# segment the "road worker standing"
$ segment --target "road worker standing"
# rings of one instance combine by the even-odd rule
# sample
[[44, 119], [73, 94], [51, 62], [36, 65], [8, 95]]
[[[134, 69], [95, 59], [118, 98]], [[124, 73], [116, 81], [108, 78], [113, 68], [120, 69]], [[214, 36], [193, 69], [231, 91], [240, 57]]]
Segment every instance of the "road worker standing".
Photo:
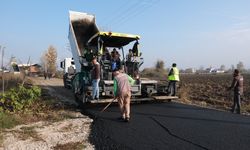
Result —
[[177, 67], [176, 63], [174, 63], [173, 62], [172, 67], [168, 75], [168, 82], [169, 80], [168, 89], [168, 95], [171, 96], [176, 96], [177, 90], [176, 83], [180, 81], [179, 74], [179, 69]]
[[236, 112], [239, 114], [240, 114], [241, 102], [241, 98], [243, 94], [243, 76], [241, 76], [239, 70], [237, 69], [235, 69], [233, 75], [233, 80], [231, 86], [227, 89], [229, 90], [234, 89], [234, 101], [231, 112], [234, 113], [234, 112], [236, 108]]
[[113, 71], [114, 79], [114, 94], [115, 98], [117, 98], [119, 106], [121, 113], [121, 118], [119, 118], [125, 121], [125, 122], [129, 122], [130, 118], [130, 110], [131, 92], [131, 85], [133, 85], [135, 81], [128, 75], [121, 70], [116, 69], [116, 70]]
[[98, 57], [94, 56], [92, 61], [93, 65], [92, 74], [92, 89], [93, 87], [92, 94], [92, 99], [95, 100], [93, 99], [99, 100], [99, 90], [100, 74], [100, 65], [97, 60], [97, 58]]

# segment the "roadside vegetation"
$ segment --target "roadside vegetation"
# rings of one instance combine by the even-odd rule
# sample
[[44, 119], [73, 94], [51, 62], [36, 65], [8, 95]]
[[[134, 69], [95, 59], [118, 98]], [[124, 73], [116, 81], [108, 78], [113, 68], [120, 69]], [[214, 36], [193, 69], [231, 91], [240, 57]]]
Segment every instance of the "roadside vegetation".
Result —
[[[0, 75], [1, 80], [0, 85], [0, 122], [0, 129], [11, 128], [18, 124], [23, 123], [27, 123], [41, 119], [49, 118], [53, 118], [53, 113], [46, 113], [50, 111], [51, 107], [58, 106], [55, 102], [54, 98], [49, 96], [46, 92], [46, 90], [42, 90], [40, 87], [32, 85], [32, 81], [26, 78], [26, 72], [30, 69], [26, 68], [20, 73], [18, 74], [9, 73], [5, 73]], [[43, 70], [50, 71], [48, 72], [54, 73], [56, 69], [56, 65], [55, 61], [57, 58], [57, 54], [56, 50], [53, 46], [49, 46], [47, 51], [45, 51], [41, 59], [43, 66]]]
[[4, 93], [5, 94], [1, 93], [0, 98], [1, 96], [0, 103], [0, 112], [25, 112], [29, 111], [29, 107], [30, 109], [32, 105], [41, 95], [41, 90], [39, 87], [35, 86], [21, 85], [16, 86], [18, 87], [14, 87]]
[[20, 124], [28, 124], [39, 121], [44, 120], [54, 122], [73, 117], [68, 113], [64, 111], [67, 109], [71, 109], [71, 106], [66, 106], [58, 101], [55, 97], [51, 97], [46, 89], [41, 89], [40, 87], [32, 85], [32, 81], [27, 79], [23, 86], [22, 83], [23, 75], [17, 75], [9, 74], [5, 76], [5, 90], [3, 95], [2, 88], [2, 81], [0, 84], [0, 132], [1, 130], [0, 137], [0, 142], [1, 144], [2, 134], [5, 129], [9, 129], [14, 127]]
[[41, 95], [41, 90], [39, 87], [31, 85], [30, 81], [27, 81], [23, 86], [22, 83], [22, 76], [20, 75], [15, 75], [9, 74], [4, 76], [5, 86], [4, 92], [2, 92], [2, 83], [1, 83], [0, 104], [0, 120], [1, 124], [0, 125], [0, 129], [9, 128], [11, 128], [22, 122], [21, 121], [20, 116], [29, 112], [32, 111], [33, 105], [40, 97]]
[[[86, 141], [85, 137], [88, 133], [89, 127], [92, 120], [75, 111], [76, 108], [74, 104], [68, 103], [60, 99], [57, 94], [53, 95], [51, 91], [52, 89], [39, 83], [39, 78], [36, 79], [28, 76], [30, 69], [29, 67], [22, 67], [21, 71], [14, 74], [14, 72], [5, 72], [4, 74], [0, 73], [0, 148], [8, 149], [12, 146], [16, 147], [19, 149], [25, 149], [31, 145], [36, 149], [35, 145], [39, 147], [36, 143], [45, 143], [47, 148], [62, 149], [83, 149], [91, 145]], [[56, 66], [57, 54], [56, 50], [53, 46], [49, 46], [48, 49], [44, 53], [41, 59], [41, 67], [37, 73], [38, 74], [29, 74], [36, 77], [42, 75], [46, 72], [48, 78], [53, 77], [62, 78], [63, 74], [62, 72], [56, 70]], [[81, 137], [78, 139], [75, 137]]]
[[[37, 128], [42, 128], [39, 126], [33, 125], [33, 123], [44, 122], [42, 126], [48, 126], [52, 125], [57, 122], [62, 121], [66, 119], [75, 119], [74, 111], [69, 111], [76, 108], [73, 106], [66, 105], [58, 100], [56, 97], [52, 97], [47, 89], [42, 89], [38, 86], [34, 86], [29, 78], [26, 78], [26, 82], [22, 85], [23, 76], [9, 74], [8, 77], [5, 78], [6, 88], [3, 95], [1, 88], [0, 99], [0, 147], [2, 146], [5, 140], [5, 136], [11, 134], [18, 139], [23, 140], [31, 139], [34, 141], [43, 141], [37, 131]], [[80, 143], [70, 143], [77, 148], [82, 147]], [[58, 145], [59, 149], [63, 145]], [[21, 125], [21, 127], [18, 126]]]
[[81, 141], [83, 142], [77, 142], [73, 143], [75, 142], [64, 144], [59, 144], [52, 148], [55, 150], [67, 150], [72, 149], [77, 150], [81, 150], [86, 148], [86, 145], [82, 144], [86, 142], [85, 141]]

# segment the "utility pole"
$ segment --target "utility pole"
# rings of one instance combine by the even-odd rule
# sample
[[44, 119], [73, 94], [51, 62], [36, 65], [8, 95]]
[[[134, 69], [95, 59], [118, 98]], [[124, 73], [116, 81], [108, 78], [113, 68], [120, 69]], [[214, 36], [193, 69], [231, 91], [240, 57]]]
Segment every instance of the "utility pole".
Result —
[[3, 47], [2, 50], [2, 62], [1, 66], [2, 72], [2, 93], [4, 96], [4, 70], [3, 65], [4, 51], [5, 47]]

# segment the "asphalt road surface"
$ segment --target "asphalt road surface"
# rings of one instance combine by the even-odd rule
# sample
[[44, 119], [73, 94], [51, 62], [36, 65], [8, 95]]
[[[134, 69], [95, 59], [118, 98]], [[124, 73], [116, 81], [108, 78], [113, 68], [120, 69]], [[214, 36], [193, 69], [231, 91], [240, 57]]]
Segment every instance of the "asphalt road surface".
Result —
[[120, 116], [117, 104], [110, 106], [104, 113], [99, 113], [104, 106], [88, 108], [85, 109], [85, 113], [95, 118], [91, 130], [90, 141], [95, 145], [96, 149], [127, 149], [144, 150], [148, 149], [193, 150], [198, 149], [221, 150], [250, 150], [250, 117], [234, 114], [226, 112], [208, 109], [176, 103], [165, 103], [133, 104], [131, 108], [131, 121], [128, 123], [122, 122], [117, 119]]
[[[100, 111], [106, 105], [91, 105], [91, 107], [84, 109], [84, 113], [94, 118], [95, 118], [91, 128], [91, 134], [89, 138], [90, 142], [95, 145], [96, 149], [126, 149], [145, 150], [149, 149], [192, 150], [198, 149], [221, 150], [250, 150], [250, 116], [245, 116], [219, 111], [181, 104], [170, 102], [172, 103], [164, 103], [133, 104], [131, 107], [131, 121], [128, 123], [122, 122], [116, 119], [120, 116], [117, 104], [111, 105], [104, 113], [99, 113]], [[35, 78], [34, 80], [36, 84], [48, 89], [51, 94], [70, 104], [74, 104], [74, 98], [70, 90], [63, 88], [62, 84], [62, 80], [57, 79], [45, 80], [42, 78]]]

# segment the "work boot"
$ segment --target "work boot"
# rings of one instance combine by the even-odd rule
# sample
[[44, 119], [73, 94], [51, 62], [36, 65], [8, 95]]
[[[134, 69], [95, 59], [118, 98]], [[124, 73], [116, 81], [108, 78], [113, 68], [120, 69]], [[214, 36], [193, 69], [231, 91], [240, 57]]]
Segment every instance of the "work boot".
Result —
[[130, 120], [129, 116], [128, 118], [127, 116], [124, 120], [125, 122], [129, 122]]
[[237, 114], [241, 114], [241, 112], [238, 108], [237, 113]]
[[125, 119], [125, 118], [121, 116], [122, 117], [116, 118], [120, 121], [124, 121]]

